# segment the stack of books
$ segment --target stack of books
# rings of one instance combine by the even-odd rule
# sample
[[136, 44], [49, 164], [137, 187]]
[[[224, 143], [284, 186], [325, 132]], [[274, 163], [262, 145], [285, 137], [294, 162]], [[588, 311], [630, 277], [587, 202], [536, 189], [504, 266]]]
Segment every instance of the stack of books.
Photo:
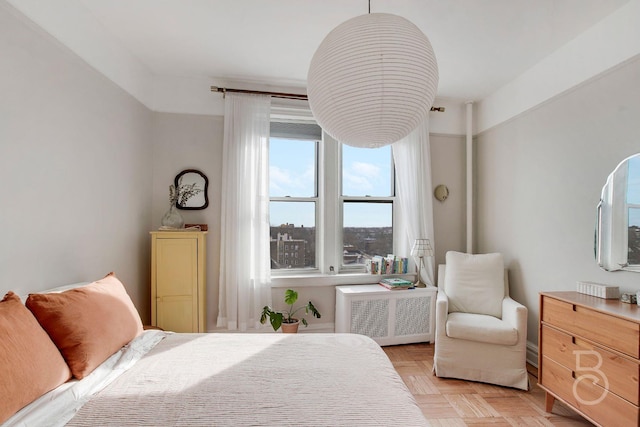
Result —
[[383, 275], [384, 274], [407, 274], [408, 266], [408, 258], [404, 257], [398, 257], [392, 254], [388, 254], [386, 257], [378, 256], [373, 256], [371, 260], [368, 263], [368, 269], [371, 274]]
[[391, 290], [411, 289], [414, 287], [413, 283], [407, 280], [400, 278], [386, 278], [379, 280], [379, 284], [384, 287]]

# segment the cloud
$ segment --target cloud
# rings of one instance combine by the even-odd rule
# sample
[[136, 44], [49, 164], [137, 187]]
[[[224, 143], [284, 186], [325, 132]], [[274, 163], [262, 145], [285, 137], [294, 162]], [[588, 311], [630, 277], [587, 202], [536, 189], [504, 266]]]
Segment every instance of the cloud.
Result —
[[315, 168], [314, 164], [308, 164], [306, 168], [302, 174], [300, 178], [303, 182], [313, 184], [315, 180]]
[[355, 174], [358, 174], [366, 177], [373, 178], [380, 175], [380, 167], [377, 166], [370, 163], [358, 162], [352, 162], [351, 168]]
[[366, 191], [374, 188], [373, 184], [368, 178], [361, 175], [350, 173], [352, 172], [346, 170], [343, 177], [345, 181], [345, 191], [347, 194], [351, 193], [350, 195], [366, 193]]
[[345, 181], [345, 192], [353, 194], [363, 194], [375, 188], [375, 182], [379, 180], [381, 172], [381, 168], [380, 167], [370, 163], [356, 161], [350, 164], [349, 167], [345, 169], [343, 177]]
[[281, 169], [275, 166], [270, 166], [269, 171], [270, 175], [269, 179], [270, 193], [275, 194], [282, 194], [286, 193], [286, 189], [291, 181], [289, 171]]
[[315, 170], [312, 164], [299, 173], [288, 169], [284, 169], [276, 166], [270, 166], [270, 180], [269, 184], [270, 188], [270, 194], [278, 197], [289, 196], [293, 196], [302, 194], [309, 197], [313, 196], [313, 184], [315, 177]]

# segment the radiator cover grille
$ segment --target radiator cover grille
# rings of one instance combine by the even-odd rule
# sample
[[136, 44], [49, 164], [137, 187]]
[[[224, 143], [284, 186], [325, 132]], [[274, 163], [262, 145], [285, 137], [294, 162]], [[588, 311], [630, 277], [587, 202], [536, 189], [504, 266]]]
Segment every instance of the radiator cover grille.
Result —
[[365, 335], [373, 338], [380, 337], [384, 337], [388, 336], [389, 300], [364, 300], [352, 301], [351, 310], [351, 332]]
[[396, 300], [395, 330], [393, 335], [397, 336], [412, 335], [426, 333], [430, 332], [430, 296], [415, 298], [401, 298]]

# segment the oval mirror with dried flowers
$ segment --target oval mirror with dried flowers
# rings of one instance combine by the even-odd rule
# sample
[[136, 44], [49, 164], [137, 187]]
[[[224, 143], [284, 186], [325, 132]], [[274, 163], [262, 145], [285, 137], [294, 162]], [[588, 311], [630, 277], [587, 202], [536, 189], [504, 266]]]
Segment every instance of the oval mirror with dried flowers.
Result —
[[196, 210], [205, 209], [209, 205], [208, 196], [208, 179], [205, 174], [198, 170], [194, 169], [185, 169], [176, 176], [174, 181], [175, 195], [175, 204], [178, 209], [187, 210]]

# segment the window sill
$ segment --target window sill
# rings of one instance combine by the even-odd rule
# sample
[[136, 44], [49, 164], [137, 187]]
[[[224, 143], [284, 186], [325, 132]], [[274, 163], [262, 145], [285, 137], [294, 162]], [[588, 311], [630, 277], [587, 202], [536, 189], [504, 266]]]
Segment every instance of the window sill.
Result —
[[312, 287], [360, 284], [371, 284], [378, 283], [381, 278], [390, 277], [400, 277], [412, 281], [416, 280], [416, 274], [392, 275], [375, 275], [363, 273], [353, 273], [349, 274], [335, 274], [331, 275], [325, 274], [316, 274], [276, 276], [271, 276], [271, 288]]

